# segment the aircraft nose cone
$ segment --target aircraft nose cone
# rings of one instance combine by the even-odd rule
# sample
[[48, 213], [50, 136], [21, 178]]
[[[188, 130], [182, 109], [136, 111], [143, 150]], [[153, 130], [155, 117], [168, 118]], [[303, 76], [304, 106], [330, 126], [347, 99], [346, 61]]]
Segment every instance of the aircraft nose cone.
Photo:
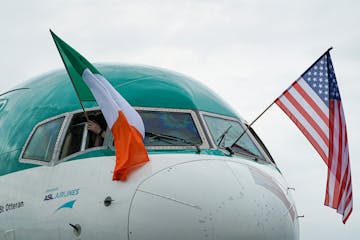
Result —
[[281, 187], [270, 175], [253, 166], [233, 162], [216, 160], [203, 160], [184, 163], [160, 171], [140, 184], [134, 196], [129, 213], [129, 239], [169, 239], [173, 240], [194, 239], [298, 239], [298, 225], [294, 207]]

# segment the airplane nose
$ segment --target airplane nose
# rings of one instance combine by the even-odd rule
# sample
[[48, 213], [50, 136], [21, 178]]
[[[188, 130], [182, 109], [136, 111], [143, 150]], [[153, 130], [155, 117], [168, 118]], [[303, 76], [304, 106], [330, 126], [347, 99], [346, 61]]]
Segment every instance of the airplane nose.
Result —
[[169, 239], [173, 240], [198, 239], [298, 239], [298, 225], [295, 208], [286, 193], [275, 178], [255, 165], [243, 164], [231, 161], [211, 160], [203, 160], [184, 163], [167, 168], [144, 180], [139, 186], [133, 198], [129, 214], [129, 226], [128, 231], [129, 239]]

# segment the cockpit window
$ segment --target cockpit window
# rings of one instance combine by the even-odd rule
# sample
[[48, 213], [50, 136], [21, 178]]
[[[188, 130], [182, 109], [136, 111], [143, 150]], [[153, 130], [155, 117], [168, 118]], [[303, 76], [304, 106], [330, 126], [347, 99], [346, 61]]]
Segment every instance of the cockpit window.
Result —
[[193, 119], [190, 113], [178, 112], [147, 111], [139, 111], [144, 123], [146, 134], [145, 132], [145, 137], [144, 142], [146, 146], [190, 146], [201, 145], [202, 141], [196, 127]]
[[[20, 160], [22, 162], [28, 162], [45, 165], [57, 164], [70, 159], [75, 158], [79, 155], [93, 151], [108, 149], [113, 149], [113, 137], [100, 110], [95, 108], [86, 111], [87, 118], [83, 112], [78, 110], [47, 119], [35, 126], [24, 147]], [[195, 149], [200, 152], [200, 148], [208, 148], [209, 146], [206, 137], [195, 112], [190, 110], [157, 108], [142, 108], [136, 111], [138, 111], [143, 120], [145, 129], [145, 137], [143, 141], [145, 145], [148, 149]]]
[[71, 125], [68, 130], [65, 137], [60, 156], [60, 159], [65, 158], [65, 157], [85, 149], [85, 145], [86, 146], [88, 141], [87, 132], [87, 124], [85, 121], [84, 123], [80, 123]]
[[[60, 154], [60, 159], [64, 158], [75, 153], [83, 151], [90, 148], [103, 146], [104, 141], [104, 137], [87, 129], [89, 124], [83, 112], [76, 114], [75, 113], [72, 119], [65, 135]], [[106, 121], [103, 116], [99, 110], [95, 111], [91, 111], [87, 112], [88, 118], [93, 122], [98, 125], [101, 130], [105, 131], [107, 127]]]
[[251, 139], [249, 135], [246, 133], [237, 141], [238, 137], [244, 132], [244, 130], [240, 123], [235, 121], [218, 117], [211, 116], [205, 115], [204, 118], [208, 126], [209, 130], [216, 145], [221, 148], [231, 147], [234, 152], [259, 157], [263, 159], [263, 155]]
[[64, 116], [60, 118], [56, 119], [38, 126], [32, 136], [24, 152], [23, 157], [25, 159], [37, 160], [42, 161], [48, 162], [52, 159], [54, 151], [55, 144], [62, 124], [65, 118]]

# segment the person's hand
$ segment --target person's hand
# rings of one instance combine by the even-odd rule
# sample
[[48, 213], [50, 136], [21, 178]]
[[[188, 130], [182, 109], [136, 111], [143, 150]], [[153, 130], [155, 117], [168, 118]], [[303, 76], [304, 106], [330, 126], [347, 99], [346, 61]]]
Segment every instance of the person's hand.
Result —
[[93, 121], [89, 120], [88, 123], [88, 130], [94, 132], [95, 134], [99, 134], [103, 131], [102, 130], [99, 124]]

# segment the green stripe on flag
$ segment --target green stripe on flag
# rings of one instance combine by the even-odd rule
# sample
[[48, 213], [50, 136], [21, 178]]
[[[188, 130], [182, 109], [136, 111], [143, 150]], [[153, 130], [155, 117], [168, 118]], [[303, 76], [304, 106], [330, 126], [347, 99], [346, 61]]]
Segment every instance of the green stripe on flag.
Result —
[[82, 74], [85, 69], [88, 68], [95, 74], [100, 72], [96, 68], [81, 55], [75, 50], [61, 39], [54, 33], [50, 30], [51, 34], [59, 52], [68, 73], [78, 96], [81, 101], [95, 101], [94, 97], [90, 90], [85, 83], [82, 78]]

